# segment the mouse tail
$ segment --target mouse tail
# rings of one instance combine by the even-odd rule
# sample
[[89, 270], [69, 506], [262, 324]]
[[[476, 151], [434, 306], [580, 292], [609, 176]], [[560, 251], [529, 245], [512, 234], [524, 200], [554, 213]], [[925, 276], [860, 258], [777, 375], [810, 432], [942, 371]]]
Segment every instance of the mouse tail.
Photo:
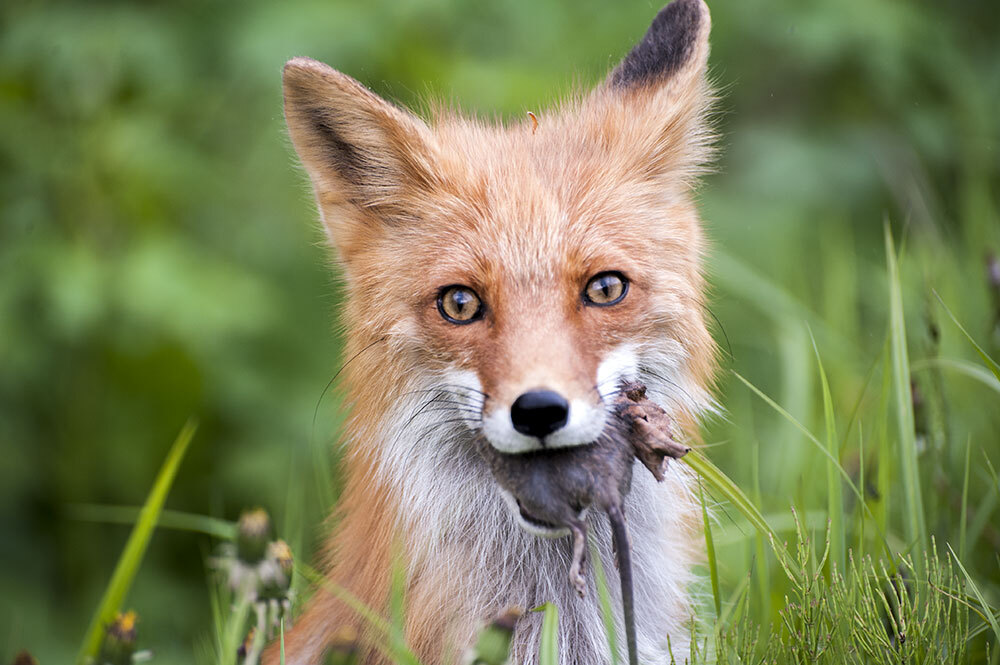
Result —
[[637, 646], [635, 623], [631, 547], [628, 531], [623, 512], [621, 506], [613, 506], [607, 511], [617, 552], [619, 573], [620, 579], [624, 622], [625, 626], [629, 665], [638, 665]]

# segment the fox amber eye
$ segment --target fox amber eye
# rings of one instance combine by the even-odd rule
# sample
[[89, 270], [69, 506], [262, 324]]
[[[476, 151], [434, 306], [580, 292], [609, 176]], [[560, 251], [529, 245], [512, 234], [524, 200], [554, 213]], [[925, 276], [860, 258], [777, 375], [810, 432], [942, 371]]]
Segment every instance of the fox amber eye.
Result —
[[470, 288], [458, 285], [445, 287], [440, 293], [437, 302], [439, 312], [447, 321], [457, 324], [467, 324], [482, 318], [482, 303], [477, 294]]
[[604, 272], [596, 275], [589, 280], [584, 291], [583, 296], [587, 303], [600, 306], [614, 305], [621, 301], [627, 293], [628, 287], [628, 282], [622, 273], [615, 272]]

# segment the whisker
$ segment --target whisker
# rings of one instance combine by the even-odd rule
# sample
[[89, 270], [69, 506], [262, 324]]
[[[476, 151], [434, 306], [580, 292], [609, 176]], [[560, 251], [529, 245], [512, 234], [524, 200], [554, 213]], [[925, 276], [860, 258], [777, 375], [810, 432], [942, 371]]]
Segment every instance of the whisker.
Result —
[[489, 395], [481, 390], [464, 385], [460, 384], [442, 383], [441, 386], [458, 388], [458, 389], [474, 393], [488, 399]]
[[483, 403], [474, 403], [461, 400], [457, 400], [441, 394], [440, 396], [432, 397], [424, 401], [423, 403], [448, 404], [473, 408], [481, 408]]
[[406, 395], [421, 393], [430, 393], [432, 396], [425, 401], [458, 404], [477, 408], [481, 408], [485, 402], [478, 400], [469, 399], [467, 397], [446, 392], [436, 391], [413, 391], [403, 394]]
[[417, 438], [424, 438], [436, 431], [446, 426], [463, 425], [468, 425], [468, 421], [464, 419], [449, 419], [440, 421], [428, 426], [417, 432]]
[[[604, 382], [593, 386], [592, 390], [594, 390], [603, 401], [607, 401], [610, 398], [616, 396], [622, 392], [623, 379], [616, 377]], [[607, 386], [613, 386], [613, 389], [607, 392], [605, 390]]]
[[449, 398], [456, 402], [460, 402], [472, 406], [481, 407], [485, 402], [485, 398], [481, 398], [475, 395], [467, 395], [454, 391], [441, 388], [433, 388], [429, 389], [419, 389], [405, 392], [400, 395], [405, 396], [420, 394], [432, 394], [436, 396], [431, 399], [440, 399]]
[[370, 343], [357, 352], [345, 362], [341, 366], [325, 386], [315, 406], [310, 431], [310, 435], [309, 439], [311, 444], [315, 435], [316, 422], [321, 404], [327, 393], [347, 367], [363, 354], [381, 342], [386, 340], [389, 336], [384, 336]]
[[481, 411], [477, 409], [465, 408], [453, 406], [440, 406], [440, 407], [431, 409], [431, 408], [424, 410], [425, 413], [434, 412], [440, 412], [463, 413], [477, 416], [481, 415]]
[[473, 388], [460, 385], [461, 384], [436, 384], [430, 388], [416, 389], [403, 394], [408, 394], [432, 392], [439, 392], [451, 394], [466, 394], [469, 396], [476, 396], [485, 399], [489, 397], [488, 394]]
[[[412, 424], [420, 415], [428, 410], [435, 403], [433, 398], [417, 406], [405, 424], [397, 431], [389, 447], [394, 448], [402, 436], [410, 432]], [[436, 421], [419, 433], [417, 438], [422, 438], [426, 436], [436, 428], [451, 424], [462, 423], [468, 424], [470, 420], [474, 422], [481, 422], [481, 413], [477, 419], [464, 416]]]
[[685, 396], [690, 403], [695, 404], [697, 403], [693, 396], [674, 380], [646, 366], [640, 366], [639, 370], [641, 374], [645, 374], [665, 383], [669, 385]]

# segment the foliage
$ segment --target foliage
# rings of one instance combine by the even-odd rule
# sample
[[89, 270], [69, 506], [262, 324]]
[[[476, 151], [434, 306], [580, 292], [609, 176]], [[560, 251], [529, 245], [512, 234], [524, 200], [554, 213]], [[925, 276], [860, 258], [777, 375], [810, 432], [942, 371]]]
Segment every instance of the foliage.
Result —
[[[141, 641], [161, 664], [185, 663], [214, 640], [212, 603], [206, 602], [204, 560], [243, 506], [267, 505], [301, 565], [313, 559], [321, 520], [338, 491], [335, 438], [340, 417], [336, 391], [323, 391], [342, 360], [332, 323], [338, 300], [304, 181], [285, 139], [280, 106], [279, 67], [290, 56], [307, 54], [330, 63], [402, 103], [421, 107], [427, 97], [452, 97], [472, 113], [520, 117], [569, 92], [568, 79], [590, 86], [641, 34], [656, 8], [648, 3], [423, 0], [128, 3], [0, 3], [0, 504], [0, 663], [27, 647], [43, 662], [71, 662], [128, 535], [127, 526], [95, 521], [94, 505], [140, 505], [175, 432], [192, 414], [200, 419], [199, 439], [178, 475], [161, 525], [181, 528], [156, 533], [127, 600], [142, 615]], [[982, 260], [1000, 249], [998, 139], [1000, 7], [986, 0], [951, 3], [886, 0], [713, 0], [713, 72], [722, 94], [717, 121], [724, 156], [699, 196], [713, 246], [707, 259], [711, 306], [723, 355], [717, 394], [725, 416], [706, 422], [704, 455], [742, 498], [706, 481], [722, 627], [739, 626], [728, 644], [781, 632], [798, 588], [763, 534], [796, 532], [788, 507], [793, 504], [812, 543], [837, 511], [833, 485], [843, 483], [840, 525], [847, 568], [826, 566], [815, 587], [833, 602], [836, 589], [890, 580], [905, 557], [946, 589], [969, 614], [967, 657], [982, 662], [997, 619], [983, 608], [1000, 604], [1000, 533], [997, 529], [1000, 393], [991, 358], [1000, 357], [1000, 288], [987, 279]], [[887, 270], [885, 219], [899, 260]], [[931, 538], [956, 555], [934, 559]], [[313, 578], [295, 575], [300, 591]]]
[[[107, 627], [118, 624], [114, 617], [121, 615], [123, 601], [139, 569], [141, 562], [157, 524], [164, 504], [181, 462], [196, 431], [196, 425], [189, 421], [177, 436], [145, 502], [105, 591], [92, 619], [76, 662], [82, 665], [98, 654]], [[126, 633], [135, 632], [127, 629]], [[126, 623], [134, 624], [134, 620]]]
[[928, 571], [927, 578], [913, 578], [914, 565], [908, 558], [899, 569], [891, 570], [867, 556], [858, 562], [852, 555], [844, 572], [833, 566], [826, 577], [822, 569], [830, 552], [829, 529], [824, 553], [818, 560], [813, 544], [797, 522], [796, 569], [784, 569], [790, 587], [790, 595], [780, 613], [780, 624], [767, 639], [750, 617], [746, 602], [742, 603], [732, 624], [717, 631], [714, 654], [718, 663], [765, 663], [893, 664], [902, 662], [967, 663], [968, 611], [965, 599], [956, 595], [958, 578], [948, 561], [940, 562], [935, 549], [925, 553], [921, 568]]

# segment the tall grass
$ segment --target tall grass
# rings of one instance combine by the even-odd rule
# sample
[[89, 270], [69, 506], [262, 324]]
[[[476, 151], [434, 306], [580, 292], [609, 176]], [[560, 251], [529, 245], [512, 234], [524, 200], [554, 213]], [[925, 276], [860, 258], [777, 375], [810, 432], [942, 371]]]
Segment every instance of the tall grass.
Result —
[[[706, 574], [711, 592], [701, 613], [705, 620], [692, 626], [689, 663], [809, 663], [996, 662], [1000, 653], [1000, 562], [983, 538], [994, 537], [990, 517], [1000, 497], [1000, 485], [989, 450], [968, 435], [958, 451], [945, 449], [917, 398], [944, 399], [924, 374], [932, 369], [948, 373], [979, 401], [996, 403], [1000, 376], [992, 356], [965, 328], [941, 295], [933, 294], [958, 334], [948, 353], [914, 359], [902, 260], [886, 225], [883, 303], [887, 314], [874, 356], [856, 361], [862, 349], [746, 264], [728, 269], [758, 289], [756, 304], [764, 308], [773, 296], [779, 307], [768, 312], [786, 331], [796, 320], [805, 332], [813, 362], [796, 380], [816, 383], [816, 397], [788, 408], [742, 373], [732, 369], [725, 393], [731, 397], [728, 419], [715, 425], [727, 433], [727, 446], [745, 446], [749, 471], [726, 472], [710, 459], [714, 447], [692, 451], [682, 461], [697, 473], [705, 534]], [[234, 524], [216, 518], [162, 510], [167, 490], [194, 429], [186, 428], [177, 439], [143, 509], [91, 505], [72, 508], [77, 520], [136, 523], [89, 631], [79, 660], [86, 663], [96, 652], [104, 629], [137, 574], [142, 553], [155, 526], [202, 532], [224, 540], [233, 536]], [[421, 665], [406, 643], [405, 568], [398, 552], [386, 608], [369, 608], [300, 559], [296, 564], [298, 590], [324, 589], [351, 606], [377, 637], [376, 648], [394, 664]], [[255, 613], [252, 600], [223, 593], [213, 596], [214, 648], [205, 652], [203, 662], [232, 663]], [[540, 665], [559, 663], [559, 607], [544, 601], [536, 610], [543, 613], [538, 656]], [[593, 562], [609, 646], [609, 663], [617, 658], [616, 622], [603, 568], [595, 555]], [[761, 432], [779, 433], [794, 467], [774, 458], [774, 441], [756, 442], [761, 421], [771, 424]], [[801, 354], [802, 336], [785, 334], [788, 358]], [[284, 620], [277, 636], [283, 642]]]
[[[1000, 563], [981, 542], [1000, 487], [989, 453], [969, 442], [957, 455], [942, 448], [914, 411], [920, 384], [913, 378], [912, 367], [956, 368], [957, 375], [976, 378], [975, 386], [994, 401], [995, 362], [947, 309], [964, 345], [979, 355], [982, 365], [949, 356], [911, 362], [900, 261], [886, 227], [886, 341], [854, 385], [858, 394], [843, 393], [827, 373], [822, 338], [810, 340], [819, 395], [816, 416], [804, 415], [824, 428], [825, 441], [753, 382], [734, 370], [733, 383], [759, 404], [780, 423], [787, 425], [801, 447], [796, 477], [781, 476], [780, 488], [761, 486], [758, 459], [768, 448], [748, 445], [752, 460], [749, 492], [708, 458], [709, 449], [693, 451], [682, 460], [698, 474], [711, 598], [703, 611], [709, 631], [694, 625], [689, 663], [800, 662], [865, 663], [997, 661], [1000, 631], [998, 568]], [[94, 654], [108, 616], [120, 607], [124, 593], [137, 573], [140, 554], [161, 513], [166, 491], [193, 431], [188, 427], [180, 434], [145, 506], [138, 512], [118, 507], [83, 506], [76, 509], [80, 519], [115, 521], [136, 519], [136, 527], [97, 612], [80, 659]], [[350, 605], [378, 637], [376, 647], [395, 664], [420, 665], [405, 641], [405, 568], [398, 553], [386, 608], [368, 607], [300, 560], [295, 567], [306, 589], [323, 589]], [[232, 663], [253, 613], [251, 601], [221, 595], [213, 607], [218, 628], [212, 660]], [[544, 613], [538, 655], [541, 665], [556, 665], [559, 653], [559, 608], [546, 601], [535, 610]], [[231, 522], [169, 511], [160, 527], [196, 530], [224, 538], [233, 534]], [[595, 571], [612, 663], [617, 656], [616, 623], [603, 569], [595, 555]], [[926, 492], [959, 520], [941, 519], [925, 498]], [[707, 497], [727, 535], [716, 540]], [[952, 469], [941, 463], [919, 464], [935, 455], [961, 460]], [[784, 313], [804, 311], [790, 300], [783, 305]], [[984, 464], [972, 466], [973, 450], [979, 450]], [[975, 495], [986, 496], [986, 504], [970, 505]], [[944, 558], [937, 537], [946, 543]]]
[[92, 618], [77, 657], [77, 665], [83, 665], [97, 657], [105, 631], [112, 623], [116, 614], [124, 610], [123, 604], [134, 579], [138, 572], [143, 557], [155, 529], [171, 486], [190, 443], [198, 426], [191, 420], [182, 429], [175, 440], [139, 513], [138, 518]]
[[919, 551], [926, 551], [928, 546], [926, 520], [919, 472], [909, 358], [898, 263], [891, 232], [887, 222], [885, 228], [885, 241], [889, 287], [890, 341], [893, 373], [895, 416], [898, 438], [898, 453], [902, 475], [905, 504], [905, 533], [909, 543], [918, 546]]

